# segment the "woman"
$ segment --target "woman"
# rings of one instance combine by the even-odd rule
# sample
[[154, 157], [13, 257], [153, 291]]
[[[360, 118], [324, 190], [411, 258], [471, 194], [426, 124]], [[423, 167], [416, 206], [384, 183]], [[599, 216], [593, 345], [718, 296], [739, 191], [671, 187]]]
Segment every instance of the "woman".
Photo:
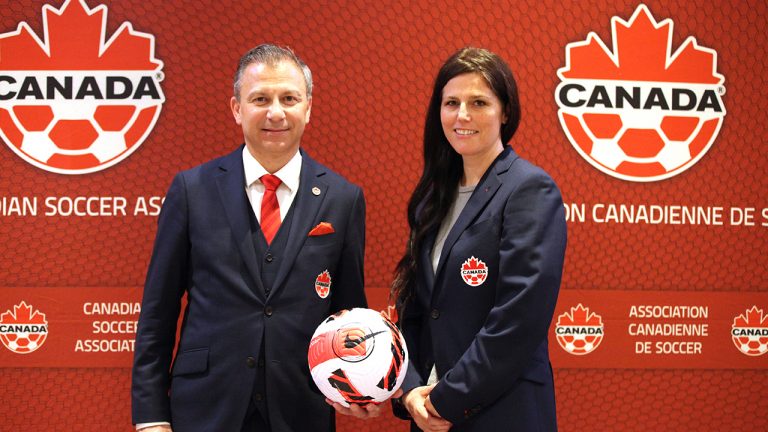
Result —
[[395, 406], [395, 413], [413, 418], [412, 430], [499, 431], [556, 431], [554, 386], [546, 339], [560, 285], [566, 241], [566, 230], [562, 199], [557, 186], [545, 172], [519, 157], [508, 144], [519, 124], [520, 110], [516, 85], [510, 68], [499, 56], [484, 49], [463, 48], [448, 59], [438, 73], [427, 113], [424, 135], [424, 171], [407, 205], [410, 237], [405, 254], [397, 266], [392, 292], [397, 303], [401, 327], [409, 347], [410, 365], [402, 388], [406, 393]]

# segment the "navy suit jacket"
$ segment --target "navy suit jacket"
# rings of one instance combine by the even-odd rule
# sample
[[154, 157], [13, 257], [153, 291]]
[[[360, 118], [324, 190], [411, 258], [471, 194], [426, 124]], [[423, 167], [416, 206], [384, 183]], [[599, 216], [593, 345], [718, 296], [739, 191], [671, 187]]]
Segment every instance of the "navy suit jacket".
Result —
[[[487, 170], [448, 235], [435, 274], [431, 262], [434, 234], [429, 238], [418, 263], [418, 278], [415, 295], [406, 306], [400, 321], [409, 350], [410, 364], [403, 387], [405, 391], [426, 384], [432, 364], [436, 365], [439, 381], [429, 397], [439, 414], [453, 423], [455, 431], [555, 431], [556, 425], [553, 377], [548, 354], [547, 334], [558, 296], [566, 243], [566, 228], [562, 199], [557, 186], [546, 173], [519, 157], [511, 148], [507, 147]], [[472, 286], [465, 282], [461, 274], [462, 265], [473, 256], [485, 263], [487, 275], [482, 285]]]
[[[289, 235], [282, 263], [268, 296], [262, 284], [260, 259], [255, 250], [249, 215], [252, 210], [245, 192], [242, 147], [230, 154], [177, 175], [171, 184], [160, 215], [154, 249], [148, 271], [136, 340], [132, 384], [132, 422], [170, 421], [175, 432], [194, 431], [239, 431], [249, 405], [256, 375], [255, 360], [264, 346], [266, 399], [272, 431], [330, 430], [333, 426], [333, 412], [312, 382], [307, 365], [307, 347], [317, 325], [330, 314], [345, 308], [366, 307], [363, 276], [365, 203], [361, 189], [309, 158], [303, 151], [299, 190], [293, 202], [293, 215]], [[322, 299], [315, 291], [315, 278], [327, 269], [331, 276], [330, 296]], [[307, 236], [319, 222], [330, 222], [336, 232], [320, 236]], [[177, 323], [183, 294], [188, 295], [179, 340], [174, 357]]]

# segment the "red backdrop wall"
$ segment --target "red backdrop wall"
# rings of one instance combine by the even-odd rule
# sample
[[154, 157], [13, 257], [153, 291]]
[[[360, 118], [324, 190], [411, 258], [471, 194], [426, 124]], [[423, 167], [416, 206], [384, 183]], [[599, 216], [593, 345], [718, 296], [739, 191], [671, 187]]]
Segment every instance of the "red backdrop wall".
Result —
[[[764, 254], [768, 243], [766, 116], [766, 26], [768, 10], [764, 1], [648, 1], [647, 8], [658, 23], [669, 18], [672, 52], [690, 37], [716, 53], [716, 71], [725, 77], [721, 99], [727, 112], [709, 150], [686, 171], [667, 179], [645, 183], [618, 179], [596, 169], [573, 147], [559, 119], [556, 92], [569, 44], [585, 40], [591, 32], [613, 49], [612, 17], [628, 20], [638, 9], [638, 3], [625, 1], [549, 1], [231, 2], [87, 1], [88, 7], [107, 6], [105, 29], [107, 40], [126, 20], [137, 30], [154, 36], [154, 56], [162, 62], [163, 109], [140, 148], [116, 165], [90, 174], [67, 175], [46, 171], [23, 160], [11, 149], [14, 136], [5, 130], [0, 150], [0, 315], [23, 303], [46, 316], [48, 333], [40, 348], [24, 355], [0, 346], [0, 430], [131, 430], [129, 397], [132, 327], [155, 232], [156, 216], [151, 212], [133, 214], [137, 201], [163, 196], [174, 173], [233, 150], [243, 138], [228, 109], [232, 77], [239, 55], [259, 43], [269, 41], [290, 46], [311, 65], [315, 78], [312, 119], [301, 144], [314, 157], [363, 187], [367, 201], [366, 290], [373, 308], [385, 309], [392, 269], [405, 244], [405, 203], [420, 173], [420, 143], [424, 115], [434, 75], [446, 57], [464, 45], [485, 46], [508, 60], [516, 74], [523, 113], [521, 126], [511, 143], [518, 153], [547, 170], [560, 186], [569, 212], [569, 239], [562, 290], [549, 336], [557, 390], [558, 422], [562, 431], [613, 430], [768, 430], [768, 355], [759, 354], [768, 338], [756, 339], [757, 352], [747, 356], [734, 340], [733, 328], [768, 328], [768, 276]], [[722, 218], [696, 223], [618, 221], [606, 216], [609, 205], [669, 209], [676, 205], [722, 213]], [[44, 4], [59, 8], [62, 1], [5, 1], [0, 8], [0, 33], [13, 33], [22, 21], [45, 42]], [[127, 214], [91, 216], [52, 214], [46, 203], [60, 203], [62, 197], [121, 197], [127, 204]], [[367, 423], [341, 418], [338, 430], [376, 431], [407, 430], [407, 425], [387, 414]], [[600, 327], [600, 338], [558, 340], [558, 328]], [[8, 39], [0, 39], [0, 75], [9, 73], [3, 62], [34, 57], [33, 50], [8, 52]], [[637, 330], [662, 324], [685, 325], [699, 333], [650, 335]], [[12, 200], [38, 200], [37, 212], [19, 210]], [[126, 304], [127, 311], [93, 310], [92, 303]], [[112, 352], [86, 352], [85, 346], [98, 346], [105, 340]], [[102, 323], [125, 322], [101, 333]]]

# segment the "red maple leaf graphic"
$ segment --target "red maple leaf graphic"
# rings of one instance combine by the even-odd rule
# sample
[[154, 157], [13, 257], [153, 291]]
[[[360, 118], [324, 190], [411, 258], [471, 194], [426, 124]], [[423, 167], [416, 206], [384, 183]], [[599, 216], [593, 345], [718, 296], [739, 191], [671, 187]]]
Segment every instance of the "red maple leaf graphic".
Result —
[[746, 317], [744, 314], [740, 315], [734, 319], [733, 327], [768, 327], [768, 315], [763, 316], [763, 310], [756, 307], [758, 306], [754, 306], [746, 312]]
[[21, 22], [15, 31], [0, 35], [0, 68], [4, 70], [156, 70], [162, 68], [162, 62], [154, 58], [154, 36], [135, 31], [129, 22], [124, 22], [106, 43], [105, 40], [107, 8], [103, 4], [92, 9], [88, 7], [84, 0], [67, 0], [59, 10], [47, 4], [43, 8], [43, 18], [44, 34], [42, 41], [33, 31], [26, 22]]
[[671, 55], [673, 23], [669, 18], [657, 23], [646, 6], [641, 4], [627, 22], [615, 16], [611, 19], [613, 43], [613, 53], [594, 32], [590, 33], [585, 41], [568, 44], [566, 56], [566, 66], [558, 71], [560, 79], [600, 79], [638, 81], [684, 82], [688, 83], [721, 84], [725, 78], [716, 72], [716, 60], [717, 54], [714, 50], [699, 46], [694, 37], [688, 37], [675, 53]]
[[13, 312], [7, 311], [0, 316], [0, 322], [8, 324], [46, 324], [45, 315], [37, 311], [33, 311], [32, 307], [28, 305], [23, 301], [21, 303], [15, 306]]
[[473, 256], [470, 259], [462, 265], [462, 270], [466, 270], [485, 269], [486, 268], [484, 263]]
[[558, 317], [558, 326], [587, 325], [598, 326], [602, 325], [601, 317], [593, 313], [589, 312], [589, 308], [585, 308], [579, 303], [574, 309], [572, 306], [570, 313], [566, 312]]
[[327, 270], [317, 276], [317, 282], [330, 283], [330, 275], [328, 271]]

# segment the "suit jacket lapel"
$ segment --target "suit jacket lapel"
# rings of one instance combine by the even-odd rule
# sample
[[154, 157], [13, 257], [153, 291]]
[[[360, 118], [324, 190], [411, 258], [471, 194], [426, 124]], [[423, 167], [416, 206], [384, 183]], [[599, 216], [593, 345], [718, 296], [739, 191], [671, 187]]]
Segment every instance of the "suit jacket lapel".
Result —
[[222, 160], [219, 168], [220, 172], [216, 179], [217, 185], [226, 215], [230, 225], [234, 240], [237, 245], [249, 273], [257, 288], [254, 292], [263, 297], [264, 289], [261, 281], [259, 263], [253, 243], [253, 233], [250, 226], [248, 212], [252, 212], [245, 190], [244, 170], [241, 151], [242, 153], [243, 145]]
[[503, 173], [507, 171], [512, 162], [517, 156], [508, 145], [505, 149], [497, 158], [481, 179], [454, 225], [449, 232], [443, 247], [435, 277], [436, 285], [439, 280], [444, 270], [446, 260], [453, 246], [460, 236], [477, 217], [479, 213], [483, 210], [502, 184], [500, 177]]
[[318, 212], [328, 192], [328, 185], [320, 179], [325, 174], [325, 170], [302, 151], [302, 165], [298, 192], [294, 200], [294, 206], [292, 219], [285, 251], [285, 258], [277, 273], [270, 296], [280, 289], [282, 284], [292, 268], [296, 258], [313, 226]]

